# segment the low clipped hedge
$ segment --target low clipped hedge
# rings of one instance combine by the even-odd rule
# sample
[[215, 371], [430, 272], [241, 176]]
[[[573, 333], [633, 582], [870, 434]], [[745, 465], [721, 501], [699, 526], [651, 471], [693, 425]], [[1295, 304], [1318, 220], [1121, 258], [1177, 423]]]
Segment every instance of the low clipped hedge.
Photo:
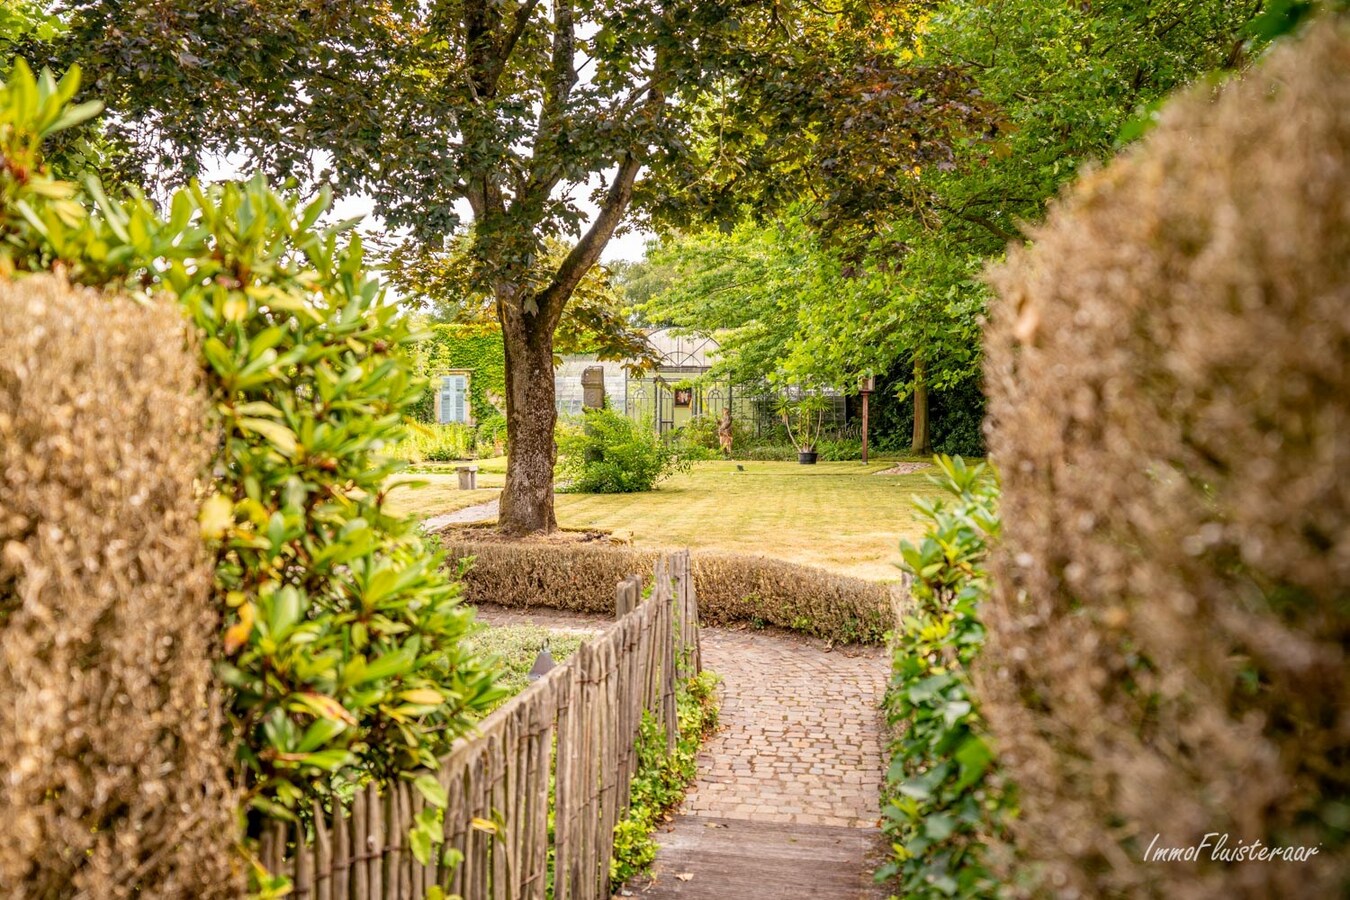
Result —
[[[692, 554], [701, 623], [709, 625], [745, 624], [780, 627], [842, 643], [880, 643], [893, 620], [892, 587], [766, 557], [709, 552]], [[615, 584], [629, 574], [650, 572], [660, 550], [607, 546], [518, 544], [459, 542], [446, 545], [450, 559], [475, 558], [463, 581], [468, 603], [490, 602], [512, 607], [543, 607], [602, 614], [613, 613]]]

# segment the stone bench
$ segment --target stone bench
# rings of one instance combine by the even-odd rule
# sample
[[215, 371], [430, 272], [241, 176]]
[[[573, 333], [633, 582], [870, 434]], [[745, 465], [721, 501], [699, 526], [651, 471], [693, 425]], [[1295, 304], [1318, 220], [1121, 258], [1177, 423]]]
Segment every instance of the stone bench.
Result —
[[475, 465], [456, 466], [456, 471], [458, 475], [458, 488], [461, 490], [476, 490], [476, 475], [479, 468]]

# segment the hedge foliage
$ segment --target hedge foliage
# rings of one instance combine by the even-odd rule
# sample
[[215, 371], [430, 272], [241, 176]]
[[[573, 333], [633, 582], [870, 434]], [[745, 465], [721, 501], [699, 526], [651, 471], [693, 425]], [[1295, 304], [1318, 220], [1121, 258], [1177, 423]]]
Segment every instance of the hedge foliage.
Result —
[[204, 426], [208, 407], [189, 329], [172, 303], [141, 304], [70, 287], [56, 276], [34, 276], [15, 282], [0, 276], [0, 698], [0, 882], [7, 896], [148, 896], [237, 897], [244, 891], [243, 862], [235, 856], [237, 791], [231, 781], [228, 749], [221, 741], [223, 699], [210, 670], [220, 615], [210, 600], [211, 564], [198, 535], [196, 480], [207, 462], [214, 437]]
[[[1083, 180], [994, 278], [1000, 294], [987, 340], [992, 456], [1003, 476], [1003, 540], [990, 561], [996, 587], [988, 609], [988, 661], [978, 682], [1004, 760], [1022, 792], [1024, 814], [1014, 827], [1028, 854], [1049, 861], [1056, 890], [1087, 896], [1204, 897], [1346, 896], [1350, 889], [1350, 659], [1350, 444], [1350, 21], [1322, 20], [1306, 37], [1275, 48], [1252, 72], [1217, 91], [1208, 86], [1168, 106], [1157, 128], [1129, 155]], [[1226, 863], [1207, 850], [1191, 861], [1142, 863], [1151, 841], [1168, 848], [1199, 845], [1208, 833], [1229, 834], [1228, 845], [1319, 846], [1310, 861]]]
[[[693, 566], [701, 623], [712, 625], [776, 626], [842, 643], [880, 643], [892, 623], [894, 598], [892, 587], [764, 557], [695, 551]], [[661, 551], [623, 547], [475, 542], [448, 544], [450, 559], [474, 558], [463, 580], [468, 603], [488, 602], [522, 608], [536, 606], [612, 615], [616, 583], [629, 574], [650, 571]]]
[[901, 542], [904, 567], [912, 577], [911, 600], [897, 622], [892, 641], [892, 674], [883, 705], [894, 734], [883, 802], [883, 829], [891, 844], [892, 856], [877, 876], [905, 898], [984, 898], [1000, 896], [1000, 883], [989, 864], [990, 846], [1000, 846], [1013, 805], [1013, 791], [997, 767], [972, 683], [971, 670], [986, 640], [979, 612], [990, 591], [985, 559], [999, 532], [996, 480], [983, 464], [969, 466], [960, 458], [938, 457], [940, 475], [929, 478], [951, 496], [915, 504], [928, 527], [920, 543]]
[[405, 435], [401, 420], [423, 387], [406, 361], [412, 335], [393, 304], [384, 302], [379, 285], [366, 276], [360, 240], [319, 224], [329, 202], [326, 193], [303, 207], [259, 179], [205, 189], [194, 183], [171, 196], [166, 219], [143, 197], [109, 200], [93, 180], [80, 187], [53, 179], [41, 166], [42, 138], [84, 113], [65, 109], [79, 76], [74, 71], [60, 83], [18, 65], [6, 89], [1, 137], [5, 158], [22, 161], [0, 172], [0, 261], [12, 271], [59, 265], [80, 281], [173, 298], [195, 327], [201, 374], [218, 434], [201, 521], [215, 561], [213, 601], [225, 617], [218, 670], [230, 688], [228, 728], [249, 801], [268, 815], [293, 816], [310, 796], [326, 796], [341, 783], [368, 777], [389, 779], [431, 762], [493, 697], [492, 677], [459, 646], [472, 621], [438, 555], [425, 544], [413, 522], [384, 512], [384, 482], [399, 466], [384, 451]]

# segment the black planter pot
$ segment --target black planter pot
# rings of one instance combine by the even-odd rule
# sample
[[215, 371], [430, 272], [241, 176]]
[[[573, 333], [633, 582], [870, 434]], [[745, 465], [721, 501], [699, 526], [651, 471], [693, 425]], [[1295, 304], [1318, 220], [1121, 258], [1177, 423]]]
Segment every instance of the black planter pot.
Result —
[[806, 465], [814, 465], [817, 461], [817, 452], [813, 450], [809, 451], [799, 451], [798, 458], [799, 464]]

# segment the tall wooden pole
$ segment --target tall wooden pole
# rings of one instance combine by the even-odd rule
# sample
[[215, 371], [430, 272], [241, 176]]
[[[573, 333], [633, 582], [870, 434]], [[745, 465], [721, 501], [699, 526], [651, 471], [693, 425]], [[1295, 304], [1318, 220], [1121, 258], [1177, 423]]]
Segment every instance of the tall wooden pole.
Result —
[[862, 398], [862, 421], [861, 450], [862, 462], [865, 466], [868, 461], [869, 402], [870, 393], [875, 389], [875, 379], [873, 375], [869, 374], [863, 376], [860, 380], [860, 391]]
[[864, 392], [862, 395], [862, 421], [861, 452], [862, 462], [865, 466], [868, 462], [868, 433], [869, 411], [869, 400], [870, 392]]

